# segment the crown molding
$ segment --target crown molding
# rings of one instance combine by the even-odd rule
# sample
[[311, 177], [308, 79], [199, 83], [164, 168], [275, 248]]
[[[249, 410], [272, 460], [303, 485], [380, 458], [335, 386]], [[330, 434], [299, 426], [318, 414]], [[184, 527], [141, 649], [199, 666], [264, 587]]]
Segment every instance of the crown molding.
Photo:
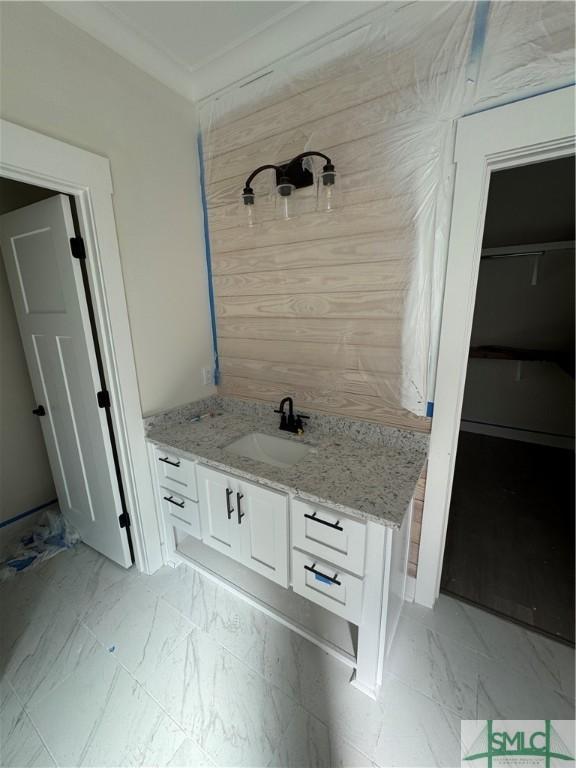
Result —
[[238, 43], [226, 53], [211, 60], [207, 65], [196, 68], [194, 72], [196, 92], [198, 100], [207, 98], [233, 84], [244, 80], [299, 50], [310, 45], [381, 6], [384, 3], [359, 0], [348, 2], [335, 2], [314, 0], [310, 2], [304, 2], [294, 11], [280, 18], [275, 19], [247, 40]]
[[114, 13], [103, 3], [88, 0], [84, 2], [68, 2], [64, 0], [46, 0], [44, 4], [51, 10], [58, 14], [166, 86], [193, 102], [197, 97], [194, 88], [194, 81], [184, 62], [179, 62], [138, 32], [122, 17]]
[[68, 2], [60, 0], [46, 0], [45, 5], [169, 88], [192, 101], [202, 100], [246, 78], [303, 47], [307, 46], [379, 7], [384, 3], [359, 0], [348, 2], [325, 2], [316, 0], [305, 2], [266, 21], [251, 34], [231, 43], [215, 55], [193, 67], [177, 59], [138, 30], [120, 13], [116, 13], [105, 3], [91, 1], [81, 2]]

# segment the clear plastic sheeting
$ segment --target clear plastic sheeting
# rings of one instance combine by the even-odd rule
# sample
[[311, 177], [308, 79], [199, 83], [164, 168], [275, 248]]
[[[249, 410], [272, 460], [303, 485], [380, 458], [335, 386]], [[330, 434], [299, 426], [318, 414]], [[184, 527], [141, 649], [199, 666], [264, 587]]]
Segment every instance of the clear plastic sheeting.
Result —
[[[412, 2], [386, 3], [318, 46], [306, 48], [201, 104], [200, 110], [222, 394], [275, 401], [279, 394], [294, 394], [300, 406], [407, 426], [420, 427], [433, 394], [453, 187], [453, 150], [456, 119], [476, 109], [559, 87], [573, 81], [574, 21], [570, 2], [519, 2], [477, 3]], [[295, 217], [281, 220], [273, 172], [259, 174], [253, 185], [257, 203], [257, 223], [249, 228], [241, 196], [245, 180], [253, 170], [264, 163], [283, 164], [299, 153], [313, 150], [327, 154], [335, 165], [342, 205], [330, 213], [317, 210], [316, 187], [295, 190]], [[317, 180], [324, 161], [307, 161]]]
[[0, 582], [13, 578], [20, 573], [37, 567], [60, 552], [73, 546], [80, 541], [79, 535], [65, 521], [58, 508], [45, 511], [30, 532], [20, 537], [11, 556], [0, 564]]
[[476, 109], [512, 101], [573, 84], [575, 80], [574, 48], [575, 44], [575, 11], [573, 3], [560, 1], [530, 2], [491, 2], [473, 102]]

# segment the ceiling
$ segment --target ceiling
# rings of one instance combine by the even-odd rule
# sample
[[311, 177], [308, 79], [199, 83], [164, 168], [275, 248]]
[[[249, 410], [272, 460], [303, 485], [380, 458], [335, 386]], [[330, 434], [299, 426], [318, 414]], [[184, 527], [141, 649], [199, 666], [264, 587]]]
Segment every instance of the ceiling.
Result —
[[225, 0], [218, 2], [200, 1], [192, 2], [154, 2], [104, 2], [107, 9], [132, 25], [134, 29], [193, 71], [270, 26], [273, 21], [281, 18], [298, 8], [298, 2], [285, 2], [249, 1], [237, 2]]
[[188, 98], [199, 100], [256, 72], [260, 69], [373, 10], [383, 3], [359, 0], [272, 0], [129, 0], [70, 2], [56, 0], [46, 5], [157, 79]]

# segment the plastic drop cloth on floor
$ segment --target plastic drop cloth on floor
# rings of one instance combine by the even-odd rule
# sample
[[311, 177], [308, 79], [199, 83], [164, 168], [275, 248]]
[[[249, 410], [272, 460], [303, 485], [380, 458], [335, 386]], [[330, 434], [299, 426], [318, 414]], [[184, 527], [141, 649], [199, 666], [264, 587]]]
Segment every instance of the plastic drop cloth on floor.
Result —
[[67, 523], [58, 509], [54, 508], [44, 512], [39, 520], [30, 531], [20, 537], [15, 544], [13, 554], [0, 564], [0, 582], [13, 578], [21, 572], [31, 570], [60, 552], [77, 544], [80, 540], [78, 533]]

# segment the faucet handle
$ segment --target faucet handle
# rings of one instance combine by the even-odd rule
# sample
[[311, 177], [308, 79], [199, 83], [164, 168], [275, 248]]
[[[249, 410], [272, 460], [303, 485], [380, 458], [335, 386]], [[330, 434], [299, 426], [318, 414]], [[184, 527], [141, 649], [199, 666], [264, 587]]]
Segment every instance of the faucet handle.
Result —
[[297, 414], [295, 418], [294, 423], [295, 430], [297, 434], [302, 434], [304, 431], [303, 423], [302, 419], [308, 419], [311, 417], [301, 414]]

